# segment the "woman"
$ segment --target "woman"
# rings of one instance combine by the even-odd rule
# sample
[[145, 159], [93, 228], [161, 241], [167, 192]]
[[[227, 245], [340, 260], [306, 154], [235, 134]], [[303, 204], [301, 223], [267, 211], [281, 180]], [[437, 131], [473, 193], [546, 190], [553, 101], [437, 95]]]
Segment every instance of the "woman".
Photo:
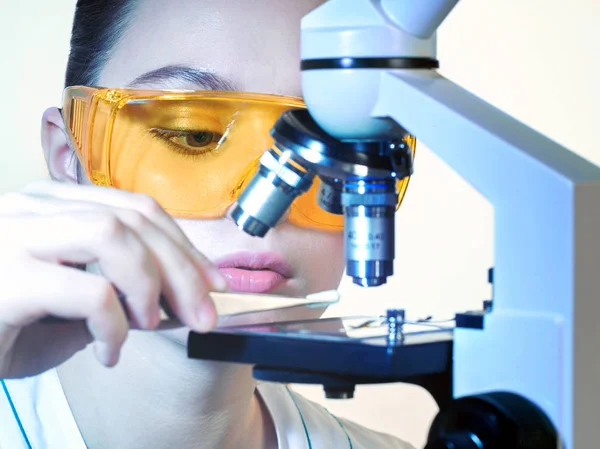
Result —
[[[225, 134], [168, 131], [150, 126], [156, 140], [140, 141], [139, 148], [114, 144], [123, 151], [121, 158], [112, 159], [115, 177], [121, 176], [122, 186], [131, 181], [131, 188], [102, 187], [79, 144], [78, 123], [84, 92], [93, 96], [97, 89], [66, 91], [65, 109], [49, 108], [42, 122], [42, 146], [53, 182], [32, 185], [26, 191], [0, 198], [3, 296], [0, 300], [0, 378], [5, 379], [0, 397], [0, 448], [245, 448], [407, 448], [407, 444], [339, 419], [280, 385], [255, 383], [249, 367], [186, 359], [185, 338], [189, 329], [204, 333], [216, 325], [216, 312], [207, 292], [226, 289], [302, 295], [337, 287], [344, 268], [342, 234], [300, 225], [289, 216], [261, 240], [240, 233], [226, 213], [172, 213], [174, 220], [161, 207], [172, 211], [189, 199], [196, 209], [223, 190], [218, 181], [233, 169], [226, 164], [212, 174], [213, 184], [203, 181], [203, 189], [188, 188], [179, 182], [187, 177], [167, 171], [164, 159], [146, 164], [158, 138], [195, 157], [210, 143], [211, 152], [235, 137]], [[260, 123], [251, 136], [251, 125], [244, 128], [249, 140], [268, 130], [267, 123], [301, 94], [298, 69], [299, 18], [323, 2], [316, 0], [241, 2], [233, 0], [110, 0], [78, 0], [65, 85], [152, 90], [165, 99], [166, 89], [221, 90], [231, 103], [238, 101], [235, 91], [284, 96], [267, 98], [275, 107], [249, 109], [251, 118], [239, 116], [242, 123]], [[159, 329], [161, 294], [185, 328], [171, 331]], [[147, 110], [135, 108], [122, 139], [131, 138], [144, 115], [166, 110], [149, 101]], [[176, 200], [153, 201], [147, 193], [161, 184], [156, 179], [170, 186], [155, 193], [172, 192]], [[59, 324], [40, 321], [49, 314], [72, 320]], [[125, 303], [119, 301], [117, 289], [124, 293]], [[87, 264], [87, 273], [73, 266]], [[255, 118], [268, 108], [267, 118]]]

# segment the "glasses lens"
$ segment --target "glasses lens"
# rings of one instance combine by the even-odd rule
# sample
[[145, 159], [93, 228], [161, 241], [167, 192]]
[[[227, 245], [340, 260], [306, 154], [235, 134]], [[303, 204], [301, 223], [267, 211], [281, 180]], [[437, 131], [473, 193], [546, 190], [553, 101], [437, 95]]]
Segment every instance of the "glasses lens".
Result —
[[222, 216], [255, 172], [260, 155], [273, 144], [269, 132], [279, 115], [291, 106], [270, 103], [207, 98], [200, 100], [138, 100], [130, 101], [118, 111], [110, 137], [110, 166], [108, 170], [111, 185], [125, 190], [144, 193], [154, 197], [167, 211], [180, 216], [202, 216], [206, 218]]
[[[300, 108], [305, 106], [299, 99], [269, 95], [235, 93], [169, 93], [152, 91], [102, 90], [81, 87], [68, 89], [64, 108], [71, 134], [81, 162], [91, 180], [96, 184], [113, 186], [124, 190], [146, 194], [155, 198], [167, 212], [176, 217], [199, 218], [221, 218], [236, 200], [257, 171], [261, 155], [274, 145], [269, 131], [283, 112], [291, 108]], [[316, 179], [309, 191], [295, 200], [290, 209], [289, 220], [296, 225], [335, 231], [343, 230], [343, 216], [327, 212], [318, 205], [319, 183]], [[403, 198], [409, 178], [398, 182], [399, 200]], [[413, 138], [409, 143], [414, 151], [415, 143]]]

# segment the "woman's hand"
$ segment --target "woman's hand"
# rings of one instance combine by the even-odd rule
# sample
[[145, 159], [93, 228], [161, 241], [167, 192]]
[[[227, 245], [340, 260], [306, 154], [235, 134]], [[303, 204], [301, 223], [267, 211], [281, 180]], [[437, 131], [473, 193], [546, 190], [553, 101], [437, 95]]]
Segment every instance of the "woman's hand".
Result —
[[[217, 319], [214, 306], [208, 294], [212, 290], [226, 290], [226, 281], [214, 266], [194, 248], [173, 220], [149, 197], [109, 188], [75, 185], [52, 182], [41, 182], [30, 185], [23, 192], [0, 195], [0, 378], [32, 376], [59, 365], [94, 340], [96, 358], [107, 367], [115, 365], [129, 329], [156, 329], [160, 322], [159, 297], [163, 296], [174, 315], [184, 324], [197, 331], [207, 331], [215, 326]], [[97, 264], [99, 274], [82, 271], [73, 266], [80, 264]], [[41, 319], [49, 316], [67, 319], [49, 323]], [[127, 299], [121, 303], [117, 290]]]

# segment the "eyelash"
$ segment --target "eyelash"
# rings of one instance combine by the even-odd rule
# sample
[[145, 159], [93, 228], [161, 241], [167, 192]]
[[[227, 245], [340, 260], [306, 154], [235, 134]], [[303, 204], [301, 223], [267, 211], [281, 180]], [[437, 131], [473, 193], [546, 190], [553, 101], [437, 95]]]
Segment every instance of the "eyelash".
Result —
[[150, 130], [152, 137], [159, 140], [163, 143], [167, 144], [172, 151], [184, 157], [194, 159], [205, 157], [210, 153], [214, 151], [214, 148], [202, 149], [200, 148], [197, 152], [193, 152], [186, 150], [176, 143], [171, 140], [172, 138], [185, 136], [205, 132], [213, 134], [218, 137], [217, 142], [223, 138], [220, 134], [206, 130], [183, 131], [175, 130], [167, 130], [155, 128]]

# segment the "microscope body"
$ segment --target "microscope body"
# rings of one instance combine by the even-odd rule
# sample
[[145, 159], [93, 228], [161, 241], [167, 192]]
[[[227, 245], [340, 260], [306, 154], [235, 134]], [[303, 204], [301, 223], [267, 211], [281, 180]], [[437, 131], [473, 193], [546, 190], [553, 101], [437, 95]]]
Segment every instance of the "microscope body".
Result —
[[303, 94], [312, 118], [328, 133], [343, 141], [386, 139], [403, 128], [434, 152], [490, 202], [494, 209], [494, 299], [492, 312], [485, 316], [484, 329], [455, 329], [453, 353], [453, 396], [457, 398], [492, 392], [514, 393], [538, 406], [553, 425], [566, 449], [588, 449], [596, 440], [596, 421], [600, 413], [600, 331], [596, 321], [600, 315], [600, 239], [595, 235], [600, 227], [600, 169], [449, 81], [436, 72], [435, 31], [457, 1], [450, 0], [330, 0], [302, 20], [302, 71]]
[[[393, 272], [394, 248], [394, 213], [398, 197], [396, 182], [412, 175], [412, 156], [401, 140], [411, 135], [432, 151], [491, 203], [494, 213], [493, 307], [471, 313], [457, 313], [454, 328], [430, 326], [428, 331], [411, 332], [402, 311], [388, 310], [387, 318], [377, 317], [366, 322], [340, 319], [274, 324], [268, 329], [228, 329], [205, 335], [189, 333], [188, 357], [253, 364], [255, 378], [277, 382], [322, 384], [329, 397], [351, 397], [356, 384], [402, 382], [421, 385], [430, 392], [442, 409], [431, 426], [427, 449], [587, 449], [596, 445], [596, 422], [600, 412], [600, 297], [600, 239], [595, 235], [600, 227], [600, 169], [480, 99], [437, 73], [436, 30], [458, 0], [329, 0], [302, 19], [302, 91], [308, 110], [286, 111], [272, 130], [276, 147], [264, 153], [259, 171], [240, 197], [232, 216], [238, 226], [251, 235], [263, 236], [318, 177], [326, 194], [321, 206], [330, 212], [344, 214], [347, 272], [357, 284], [367, 287], [382, 285]], [[377, 334], [366, 338], [353, 334], [374, 324]]]

